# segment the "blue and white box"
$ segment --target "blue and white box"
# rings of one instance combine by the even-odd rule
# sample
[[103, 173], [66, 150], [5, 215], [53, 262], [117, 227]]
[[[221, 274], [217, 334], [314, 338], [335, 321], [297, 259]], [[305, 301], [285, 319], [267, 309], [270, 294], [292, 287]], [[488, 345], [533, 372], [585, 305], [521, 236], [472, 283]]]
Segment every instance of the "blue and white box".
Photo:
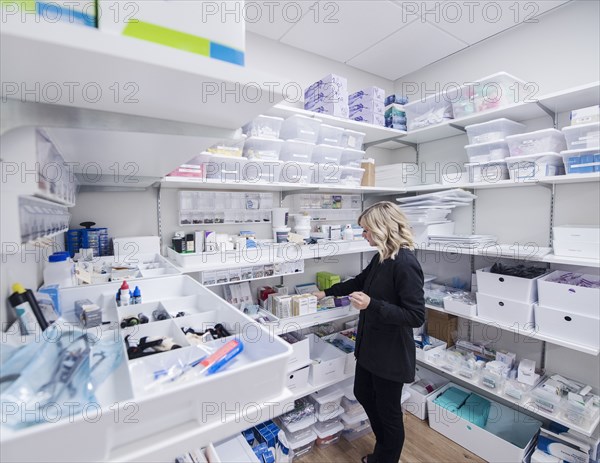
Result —
[[361, 98], [349, 103], [349, 113], [352, 114], [363, 110], [367, 110], [373, 113], [378, 114], [384, 114], [384, 106], [383, 102], [375, 100], [368, 98]]
[[390, 94], [392, 95], [388, 95], [385, 99], [385, 106], [388, 106], [395, 103], [401, 105], [409, 104], [408, 103], [408, 98], [404, 96], [395, 94]]
[[308, 107], [305, 104], [305, 109], [315, 112], [319, 113], [326, 114], [333, 116], [347, 119], [349, 116], [348, 105], [344, 103], [337, 103], [319, 102], [321, 103]]
[[347, 85], [347, 78], [334, 74], [330, 74], [326, 76], [310, 85], [305, 91], [305, 98], [308, 96], [312, 96], [316, 93], [322, 92], [326, 93], [330, 93], [335, 90], [336, 91], [343, 94], [348, 94]]
[[377, 114], [367, 110], [363, 110], [353, 113], [349, 118], [360, 122], [364, 122], [380, 126], [385, 126], [385, 119], [383, 114]]
[[384, 102], [385, 98], [385, 91], [377, 86], [372, 86], [358, 91], [354, 93], [349, 96], [349, 103], [355, 99], [367, 97], [377, 101]]

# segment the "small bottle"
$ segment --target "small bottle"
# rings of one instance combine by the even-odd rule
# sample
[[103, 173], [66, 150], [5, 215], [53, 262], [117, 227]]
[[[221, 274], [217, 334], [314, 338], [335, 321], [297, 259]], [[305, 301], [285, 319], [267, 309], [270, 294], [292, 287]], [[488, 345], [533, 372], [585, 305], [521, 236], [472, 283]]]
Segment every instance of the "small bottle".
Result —
[[344, 229], [342, 239], [345, 240], [352, 241], [354, 238], [354, 232], [353, 232], [351, 224], [347, 224]]
[[131, 301], [130, 300], [131, 298], [130, 293], [129, 286], [125, 280], [124, 280], [120, 288], [120, 305], [122, 306], [126, 306], [130, 305]]
[[136, 286], [132, 294], [132, 299], [131, 303], [134, 304], [141, 304], [142, 302], [141, 291], [138, 286]]
[[20, 321], [20, 327], [22, 335], [34, 334], [39, 326], [42, 332], [49, 326], [37, 302], [33, 293], [30, 289], [26, 289], [19, 283], [15, 283], [12, 287], [13, 292], [9, 297], [9, 301], [11, 305], [15, 310]]
[[144, 313], [140, 312], [138, 315], [138, 318], [141, 324], [144, 324], [149, 323], [149, 319]]

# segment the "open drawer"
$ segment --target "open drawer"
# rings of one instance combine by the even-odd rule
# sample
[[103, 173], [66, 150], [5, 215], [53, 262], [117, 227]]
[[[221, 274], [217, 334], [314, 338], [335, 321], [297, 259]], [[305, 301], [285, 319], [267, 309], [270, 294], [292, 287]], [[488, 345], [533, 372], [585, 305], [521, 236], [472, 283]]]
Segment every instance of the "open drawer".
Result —
[[[111, 339], [123, 348], [123, 361], [96, 391], [97, 403], [86, 404], [81, 413], [61, 413], [60, 419], [16, 430], [3, 425], [1, 434], [2, 456], [4, 461], [167, 461], [172, 455], [222, 439], [248, 427], [248, 423], [262, 422], [275, 416], [292, 401], [291, 393], [285, 388], [287, 364], [292, 351], [289, 345], [188, 276], [179, 275], [136, 282], [144, 295], [144, 304], [116, 307], [115, 296], [120, 283], [63, 289], [60, 295], [64, 318], [75, 323], [74, 301], [88, 299], [102, 307], [104, 320], [111, 322], [93, 334]], [[221, 370], [210, 376], [197, 374], [178, 381], [148, 387], [154, 379], [155, 373], [178, 361], [184, 362], [198, 358], [199, 347], [191, 346], [179, 328], [190, 325], [200, 329], [212, 326], [220, 322], [232, 336], [208, 342], [204, 348], [217, 348], [232, 339], [241, 340], [244, 350]], [[129, 360], [123, 340], [128, 333], [134, 337], [162, 335], [172, 337], [182, 348]], [[121, 318], [136, 311], [152, 313], [160, 305], [170, 316], [175, 312], [184, 312], [184, 316], [165, 319], [122, 329], [120, 325]]]

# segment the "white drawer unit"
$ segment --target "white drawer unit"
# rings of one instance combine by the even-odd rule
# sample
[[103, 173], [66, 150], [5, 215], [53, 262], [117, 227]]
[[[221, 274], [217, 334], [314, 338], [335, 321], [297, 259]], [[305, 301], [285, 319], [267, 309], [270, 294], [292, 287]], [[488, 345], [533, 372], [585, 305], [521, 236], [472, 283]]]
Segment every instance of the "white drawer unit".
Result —
[[535, 305], [535, 315], [537, 332], [541, 335], [546, 335], [561, 340], [591, 347], [597, 349], [600, 347], [600, 333], [599, 328], [600, 321], [597, 316], [595, 317], [583, 315], [569, 311], [547, 307], [540, 305]]
[[[570, 272], [556, 271], [538, 280], [539, 304], [545, 307], [550, 307], [572, 313], [600, 319], [600, 289], [597, 287], [587, 287], [553, 281], [569, 275], [574, 275]], [[576, 279], [582, 279], [592, 282], [600, 280], [598, 276], [581, 274], [576, 274], [580, 276]]]
[[516, 324], [522, 329], [531, 326], [534, 322], [533, 302], [521, 302], [509, 299], [493, 296], [479, 292], [477, 293], [477, 308], [478, 316], [486, 320], [497, 322], [510, 327]]
[[537, 301], [537, 281], [540, 277], [530, 279], [494, 273], [490, 272], [491, 267], [476, 270], [478, 289], [481, 293], [488, 295], [520, 302], [533, 302]]

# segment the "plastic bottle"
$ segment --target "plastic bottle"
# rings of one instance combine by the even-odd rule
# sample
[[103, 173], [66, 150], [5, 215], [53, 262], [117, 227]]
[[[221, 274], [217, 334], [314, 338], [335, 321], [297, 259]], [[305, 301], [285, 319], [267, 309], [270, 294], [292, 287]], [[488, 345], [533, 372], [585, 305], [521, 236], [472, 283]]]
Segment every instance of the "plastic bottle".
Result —
[[345, 240], [352, 241], [354, 238], [354, 232], [353, 232], [351, 224], [347, 224], [344, 229], [343, 232], [342, 239]]
[[126, 306], [130, 305], [131, 296], [130, 293], [129, 286], [125, 280], [124, 280], [120, 288], [120, 305], [122, 306]]
[[141, 304], [142, 302], [141, 290], [140, 290], [138, 286], [136, 286], [133, 292], [131, 303], [134, 304]]
[[49, 256], [47, 264], [43, 272], [44, 284], [47, 285], [53, 285], [55, 284], [62, 288], [67, 287], [71, 287], [76, 285], [75, 274], [75, 265], [70, 259], [68, 253], [62, 252], [58, 252]]
[[38, 327], [43, 331], [49, 326], [37, 302], [33, 293], [30, 289], [26, 289], [19, 283], [14, 283], [12, 287], [13, 292], [9, 297], [9, 301], [11, 305], [15, 310], [20, 321], [20, 327], [22, 335], [35, 334]]

